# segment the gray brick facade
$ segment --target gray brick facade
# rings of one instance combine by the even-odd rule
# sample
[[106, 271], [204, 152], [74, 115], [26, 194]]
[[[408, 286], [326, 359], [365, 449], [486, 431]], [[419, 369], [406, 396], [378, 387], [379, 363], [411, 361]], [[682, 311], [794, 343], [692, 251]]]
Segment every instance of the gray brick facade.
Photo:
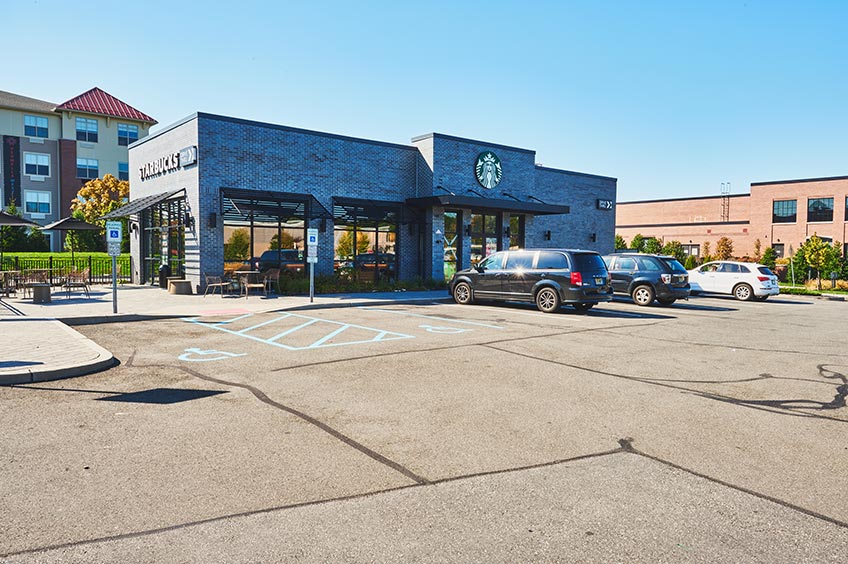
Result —
[[[408, 145], [379, 142], [213, 115], [198, 113], [130, 146], [131, 201], [145, 196], [184, 188], [195, 226], [186, 236], [186, 276], [200, 286], [202, 272], [219, 273], [223, 270], [224, 229], [220, 219], [213, 225], [213, 214], [220, 218], [222, 188], [312, 195], [327, 210], [332, 211], [335, 197], [403, 204], [409, 199], [451, 194], [480, 199], [481, 207], [464, 209], [463, 222], [468, 225], [472, 214], [503, 201], [513, 207], [537, 198], [545, 203], [571, 206], [571, 214], [525, 216], [525, 246], [547, 247], [566, 246], [611, 251], [614, 237], [614, 213], [596, 210], [597, 198], [615, 200], [616, 179], [536, 167], [534, 151], [435, 134], [417, 137]], [[444, 206], [435, 204], [424, 207], [420, 203], [406, 208], [418, 219], [397, 226], [397, 277], [404, 279], [420, 276], [438, 278], [443, 276], [443, 256]], [[141, 180], [139, 166], [188, 146], [198, 147], [198, 163]], [[500, 184], [490, 190], [477, 183], [473, 168], [479, 153], [493, 150], [501, 160], [503, 175]], [[308, 227], [325, 227], [319, 234], [319, 257], [316, 272], [327, 274], [334, 272], [334, 238], [332, 221], [313, 220]], [[136, 231], [132, 240], [134, 264], [141, 264], [139, 235]], [[470, 255], [470, 239], [464, 236], [464, 263]], [[505, 222], [512, 211], [495, 210]], [[500, 245], [509, 246], [508, 236], [501, 235]], [[544, 231], [551, 231], [551, 240], [544, 240]]]

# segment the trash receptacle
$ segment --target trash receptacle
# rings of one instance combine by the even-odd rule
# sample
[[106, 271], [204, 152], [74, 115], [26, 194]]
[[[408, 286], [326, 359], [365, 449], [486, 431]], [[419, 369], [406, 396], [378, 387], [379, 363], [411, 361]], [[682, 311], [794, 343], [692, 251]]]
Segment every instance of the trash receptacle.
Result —
[[168, 285], [168, 277], [171, 276], [171, 269], [170, 264], [164, 263], [159, 266], [159, 284], [160, 288], [167, 289]]

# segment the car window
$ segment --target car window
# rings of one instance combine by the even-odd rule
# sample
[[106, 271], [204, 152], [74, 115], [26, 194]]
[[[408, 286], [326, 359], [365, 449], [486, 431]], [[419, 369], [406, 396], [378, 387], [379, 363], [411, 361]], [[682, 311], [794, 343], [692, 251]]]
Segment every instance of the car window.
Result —
[[661, 266], [656, 262], [656, 259], [645, 257], [640, 257], [638, 260], [641, 270], [650, 271], [658, 271], [662, 270]]
[[636, 262], [634, 258], [628, 257], [619, 257], [617, 261], [617, 266], [615, 267], [619, 270], [636, 270]]
[[675, 259], [671, 258], [661, 258], [662, 261], [670, 268], [673, 273], [685, 273], [687, 272], [684, 266], [680, 262]]
[[540, 251], [536, 268], [539, 269], [561, 270], [569, 268], [568, 261], [565, 255], [559, 252], [545, 251]]
[[738, 265], [734, 264], [725, 263], [720, 265], [718, 272], [723, 273], [738, 273], [739, 269]]
[[718, 265], [713, 263], [702, 266], [699, 270], [703, 273], [712, 272], [714, 272], [717, 270]]
[[608, 270], [611, 270], [614, 257], [610, 256], [605, 256], [604, 255], [603, 260]]
[[758, 266], [758, 270], [761, 274], [769, 276], [774, 276], [774, 274], [769, 268], [764, 266], [760, 266], [759, 268]]
[[749, 268], [745, 265], [737, 265], [739, 269], [739, 272], [744, 273], [749, 273], [751, 272]]
[[501, 270], [503, 266], [504, 253], [497, 253], [488, 257], [479, 263], [479, 267], [484, 270]]
[[528, 270], [532, 268], [533, 260], [535, 256], [535, 252], [510, 252], [507, 257], [506, 266], [506, 270]]
[[604, 272], [606, 269], [602, 259], [597, 253], [573, 253], [572, 257], [574, 264], [574, 270], [581, 272], [591, 272], [595, 273], [600, 272]]

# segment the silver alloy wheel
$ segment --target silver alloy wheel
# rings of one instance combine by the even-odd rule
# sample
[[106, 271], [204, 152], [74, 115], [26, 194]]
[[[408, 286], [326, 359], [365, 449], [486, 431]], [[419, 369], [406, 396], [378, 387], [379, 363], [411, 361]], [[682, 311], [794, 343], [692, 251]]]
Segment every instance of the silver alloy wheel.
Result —
[[652, 288], [646, 285], [639, 286], [633, 291], [632, 298], [637, 305], [642, 306], [648, 306], [653, 302], [654, 298], [654, 292]]
[[556, 291], [551, 288], [543, 288], [537, 293], [536, 302], [538, 309], [543, 312], [548, 313], [555, 311], [559, 308], [559, 297]]
[[753, 290], [749, 285], [745, 284], [740, 284], [734, 288], [734, 295], [738, 300], [745, 301], [750, 301], [753, 297]]
[[469, 285], [465, 282], [460, 282], [455, 286], [453, 294], [454, 300], [459, 304], [465, 305], [471, 303], [471, 290]]

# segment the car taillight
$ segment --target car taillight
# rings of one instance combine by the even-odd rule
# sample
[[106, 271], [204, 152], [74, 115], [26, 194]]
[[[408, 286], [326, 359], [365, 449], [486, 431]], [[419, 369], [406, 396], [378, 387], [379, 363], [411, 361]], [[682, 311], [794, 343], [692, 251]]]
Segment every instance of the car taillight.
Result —
[[672, 279], [672, 275], [670, 274], [661, 274], [661, 278], [663, 282], [667, 284], [671, 283]]
[[582, 274], [579, 272], [571, 272], [570, 277], [570, 281], [572, 285], [582, 286]]
[[758, 281], [763, 282], [769, 281], [770, 279], [769, 277], [765, 276], [758, 276]]

